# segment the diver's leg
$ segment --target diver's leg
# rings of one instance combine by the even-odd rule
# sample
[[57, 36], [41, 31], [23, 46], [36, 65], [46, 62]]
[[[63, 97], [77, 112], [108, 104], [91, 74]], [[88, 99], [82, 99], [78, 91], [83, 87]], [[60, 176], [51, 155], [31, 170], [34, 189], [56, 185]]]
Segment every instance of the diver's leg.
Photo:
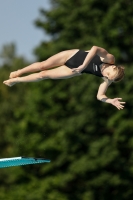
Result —
[[59, 53], [52, 56], [46, 60], [41, 62], [37, 62], [32, 64], [28, 66], [13, 72], [12, 71], [10, 75], [9, 78], [13, 78], [21, 76], [22, 74], [34, 72], [41, 71], [52, 68], [61, 66], [65, 64], [66, 60], [78, 51], [77, 49], [72, 49], [74, 50], [69, 50], [63, 51]]
[[13, 78], [5, 81], [3, 83], [11, 87], [12, 86], [17, 83], [24, 82], [36, 82], [46, 79], [65, 79], [80, 75], [81, 75], [81, 74], [74, 72], [72, 72], [72, 70], [64, 65], [59, 67], [58, 67], [54, 69], [49, 70], [45, 70], [38, 73], [34, 73], [27, 76]]

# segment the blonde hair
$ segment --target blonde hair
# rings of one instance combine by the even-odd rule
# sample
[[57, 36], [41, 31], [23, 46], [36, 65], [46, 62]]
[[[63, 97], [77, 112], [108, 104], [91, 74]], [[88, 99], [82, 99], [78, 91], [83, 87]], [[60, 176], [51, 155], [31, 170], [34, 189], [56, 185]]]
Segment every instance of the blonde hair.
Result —
[[123, 79], [125, 75], [125, 70], [124, 72], [125, 68], [123, 66], [119, 65], [116, 66], [117, 74], [115, 78], [114, 82], [118, 82], [122, 80]]

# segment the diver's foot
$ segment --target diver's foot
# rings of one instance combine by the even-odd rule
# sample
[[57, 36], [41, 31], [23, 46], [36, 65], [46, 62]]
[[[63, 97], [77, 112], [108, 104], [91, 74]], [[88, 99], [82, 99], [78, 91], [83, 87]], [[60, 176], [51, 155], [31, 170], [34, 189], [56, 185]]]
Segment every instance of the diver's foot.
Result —
[[18, 84], [18, 82], [17, 78], [11, 78], [13, 79], [6, 80], [3, 82], [4, 84], [10, 87], [16, 84], [17, 82]]
[[11, 72], [9, 77], [10, 79], [15, 78], [20, 76], [20, 75], [19, 71], [21, 70], [16, 70], [18, 71]]

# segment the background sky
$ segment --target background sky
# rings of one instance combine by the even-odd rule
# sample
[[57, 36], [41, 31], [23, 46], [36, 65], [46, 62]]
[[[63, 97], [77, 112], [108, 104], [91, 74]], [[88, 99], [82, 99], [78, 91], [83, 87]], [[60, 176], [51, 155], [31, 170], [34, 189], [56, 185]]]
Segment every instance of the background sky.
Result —
[[17, 55], [22, 55], [29, 60], [34, 60], [34, 56], [32, 52], [35, 47], [39, 45], [40, 41], [48, 38], [42, 30], [38, 28], [34, 25], [34, 22], [40, 15], [39, 9], [42, 8], [49, 9], [50, 7], [50, 0], [29, 0], [25, 1], [19, 0], [0, 0], [0, 49], [1, 51], [3, 45], [6, 44], [13, 42], [16, 44], [17, 50]]

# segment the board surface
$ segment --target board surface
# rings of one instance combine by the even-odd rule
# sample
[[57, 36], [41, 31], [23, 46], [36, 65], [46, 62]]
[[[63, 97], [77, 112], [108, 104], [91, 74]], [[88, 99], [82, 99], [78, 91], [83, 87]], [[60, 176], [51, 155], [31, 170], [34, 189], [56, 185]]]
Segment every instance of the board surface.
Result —
[[25, 157], [13, 157], [11, 158], [6, 158], [0, 159], [0, 168], [4, 168], [9, 167], [18, 166], [32, 164], [48, 163], [51, 161], [49, 159], [41, 158]]

